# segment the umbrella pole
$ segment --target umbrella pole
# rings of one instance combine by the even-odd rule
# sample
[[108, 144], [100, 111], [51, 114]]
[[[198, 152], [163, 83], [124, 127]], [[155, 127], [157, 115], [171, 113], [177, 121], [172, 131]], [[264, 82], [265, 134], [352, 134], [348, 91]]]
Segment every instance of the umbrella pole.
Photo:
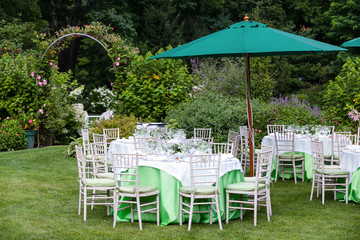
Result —
[[253, 145], [254, 147], [253, 140], [253, 130], [252, 132], [253, 126], [252, 128], [253, 122], [252, 117], [251, 98], [251, 92], [250, 73], [250, 55], [248, 52], [245, 57], [246, 63], [246, 68], [247, 82], [246, 89], [247, 95], [246, 93], [247, 103], [247, 114], [248, 118], [249, 138], [249, 145], [250, 165], [250, 175], [252, 178], [254, 174], [253, 173], [254, 166], [253, 165], [254, 152]]

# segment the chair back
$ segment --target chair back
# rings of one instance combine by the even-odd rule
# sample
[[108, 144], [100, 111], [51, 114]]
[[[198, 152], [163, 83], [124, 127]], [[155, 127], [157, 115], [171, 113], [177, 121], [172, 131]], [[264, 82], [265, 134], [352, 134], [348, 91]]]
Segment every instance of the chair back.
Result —
[[141, 152], [145, 152], [145, 150], [148, 146], [150, 140], [156, 141], [155, 140], [155, 138], [151, 137], [138, 137], [134, 136], [134, 146], [136, 151]]
[[205, 154], [201, 155], [190, 155], [190, 169], [191, 189], [193, 193], [195, 189], [195, 186], [202, 185], [212, 185], [215, 183], [216, 188], [218, 188], [218, 184], [220, 164], [220, 158], [221, 160], [220, 154]]
[[275, 134], [275, 143], [277, 158], [278, 159], [280, 154], [288, 152], [291, 152], [292, 154], [292, 158], [294, 155], [294, 139], [295, 133], [294, 135], [294, 130], [287, 130], [283, 131], [276, 131]]
[[256, 171], [255, 186], [258, 187], [260, 182], [262, 182], [264, 179], [266, 184], [270, 184], [271, 169], [273, 160], [273, 155], [274, 147], [272, 146], [262, 145], [261, 150], [258, 156], [256, 167]]
[[323, 141], [322, 143], [319, 139], [315, 139], [311, 141], [311, 147], [313, 163], [313, 171], [314, 173], [317, 169], [324, 170], [324, 164], [323, 145]]
[[91, 147], [89, 135], [89, 130], [87, 129], [81, 129], [81, 134], [83, 142], [83, 150], [85, 155], [90, 155], [91, 153], [91, 149], [90, 149]]
[[112, 128], [108, 129], [104, 128], [103, 130], [103, 134], [106, 135], [107, 140], [114, 140], [119, 139], [119, 128]]
[[239, 133], [231, 130], [229, 130], [227, 143], [233, 143], [234, 145], [234, 151], [233, 149], [234, 156], [236, 156], [238, 152], [240, 140]]
[[352, 135], [347, 133], [346, 134], [342, 134], [336, 133], [335, 136], [337, 148], [337, 152], [340, 160], [341, 158], [341, 151], [348, 145], [354, 145], [356, 142], [356, 135]]
[[236, 156], [235, 152], [234, 151], [234, 144], [232, 143], [210, 143], [210, 147], [212, 155], [213, 154], [233, 154], [231, 155]]
[[138, 154], [126, 154], [112, 153], [113, 166], [113, 170], [115, 177], [116, 187], [131, 185], [136, 185], [136, 191], [138, 194], [139, 190], [139, 183], [138, 162]]
[[93, 153], [94, 171], [95, 174], [99, 173], [108, 172], [108, 166], [107, 162], [108, 158], [107, 149], [106, 145], [103, 143], [93, 143], [92, 145]]
[[85, 182], [86, 178], [86, 163], [84, 157], [82, 148], [75, 146], [77, 162], [78, 170], [78, 178], [81, 182]]
[[268, 135], [272, 133], [274, 133], [278, 131], [284, 131], [285, 129], [285, 125], [267, 125], [267, 131]]
[[97, 134], [93, 133], [93, 142], [96, 143], [105, 143], [107, 142], [106, 137], [106, 135], [101, 134]]
[[212, 129], [210, 128], [194, 128], [194, 138], [198, 139], [202, 139], [204, 141], [209, 142], [213, 142], [213, 138], [211, 137], [211, 133]]

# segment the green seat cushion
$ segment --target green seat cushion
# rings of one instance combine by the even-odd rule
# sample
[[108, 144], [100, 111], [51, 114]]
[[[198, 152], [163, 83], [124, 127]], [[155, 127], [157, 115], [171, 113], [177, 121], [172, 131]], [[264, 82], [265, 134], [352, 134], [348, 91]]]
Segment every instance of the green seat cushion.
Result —
[[[252, 182], [240, 182], [238, 183], [230, 184], [225, 187], [227, 190], [238, 191], [255, 191], [255, 184]], [[265, 189], [266, 185], [264, 184], [259, 184], [258, 189], [259, 190]]]
[[[110, 159], [107, 160], [107, 165], [110, 166], [114, 165], [113, 164], [113, 161]], [[105, 164], [105, 161], [103, 160], [98, 161], [102, 164]]]
[[316, 173], [327, 175], [348, 175], [351, 173], [348, 171], [340, 169], [336, 169], [332, 168], [333, 169], [325, 168], [323, 172], [321, 169], [316, 169]]
[[[136, 185], [129, 185], [127, 186], [121, 186], [117, 189], [121, 192], [124, 193], [128, 193], [132, 194], [136, 193]], [[155, 186], [153, 186], [139, 185], [139, 193], [145, 193], [152, 192], [157, 190], [157, 187]]]
[[[95, 160], [104, 160], [104, 157], [106, 156], [97, 155], [96, 157], [95, 155]], [[93, 159], [93, 155], [87, 155], [84, 157], [88, 160], [92, 160]]]
[[[194, 187], [194, 191], [193, 193], [197, 195], [208, 195], [215, 194], [216, 190], [217, 189], [213, 186], [201, 185]], [[184, 187], [180, 187], [180, 192], [188, 194], [192, 193], [192, 191], [191, 186], [182, 186]]]
[[[255, 181], [256, 177], [244, 177], [246, 183], [247, 182], [255, 183]], [[266, 179], [262, 178], [260, 178], [259, 181], [259, 183], [265, 183], [266, 181]]]
[[[279, 158], [282, 159], [291, 159], [292, 157], [292, 153], [290, 152], [286, 152], [288, 153], [283, 153], [279, 155]], [[294, 159], [300, 159], [305, 157], [301, 154], [294, 154]]]
[[108, 172], [106, 173], [98, 173], [96, 176], [101, 179], [114, 179], [114, 173]]
[[86, 183], [85, 185], [89, 187], [115, 187], [115, 181], [112, 179], [86, 179]]

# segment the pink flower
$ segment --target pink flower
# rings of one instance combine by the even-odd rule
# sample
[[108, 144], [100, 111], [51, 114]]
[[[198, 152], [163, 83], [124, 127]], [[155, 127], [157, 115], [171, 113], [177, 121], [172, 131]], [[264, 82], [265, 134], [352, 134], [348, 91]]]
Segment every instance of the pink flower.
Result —
[[5, 118], [8, 119], [9, 119], [9, 117]]
[[54, 65], [54, 69], [58, 68], [57, 67], [57, 65]]
[[262, 130], [259, 130], [259, 133], [262, 133]]
[[14, 134], [17, 136], [18, 136], [18, 134]]
[[125, 64], [127, 64], [127, 61], [125, 61]]
[[120, 59], [120, 57], [118, 57], [117, 60], [118, 62]]
[[113, 82], [110, 82], [110, 85], [113, 86]]
[[119, 66], [119, 62], [115, 62], [117, 63], [114, 65]]
[[37, 75], [37, 79], [40, 80], [41, 78], [41, 76], [39, 75]]
[[52, 62], [49, 63], [51, 67], [53, 64], [53, 62]]
[[39, 109], [40, 114], [43, 114], [44, 113], [42, 109]]
[[34, 72], [31, 72], [30, 76], [31, 74], [32, 78], [34, 76]]
[[37, 84], [41, 87], [43, 83], [41, 82], [40, 82]]
[[43, 107], [47, 106], [45, 105], [47, 104], [43, 104]]
[[47, 85], [47, 81], [45, 80], [43, 80], [43, 84], [46, 85]]
[[31, 118], [28, 122], [31, 124], [32, 122]]

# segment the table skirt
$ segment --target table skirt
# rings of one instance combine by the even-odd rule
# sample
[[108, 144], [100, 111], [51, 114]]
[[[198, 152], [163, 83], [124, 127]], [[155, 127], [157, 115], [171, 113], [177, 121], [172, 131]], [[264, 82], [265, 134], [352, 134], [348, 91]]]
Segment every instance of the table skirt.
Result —
[[[179, 190], [182, 185], [177, 179], [163, 171], [156, 168], [143, 166], [139, 166], [139, 181], [140, 185], [151, 185], [156, 186], [160, 191], [160, 221], [162, 226], [170, 224], [179, 224], [180, 217], [179, 212], [180, 201], [179, 194]], [[226, 197], [225, 186], [232, 183], [244, 181], [243, 173], [239, 170], [233, 170], [220, 177], [219, 182], [219, 200], [221, 219], [225, 221], [226, 213]], [[192, 222], [195, 223], [209, 223], [210, 219], [208, 213], [203, 213], [201, 214], [194, 214]], [[117, 222], [127, 222], [131, 220], [130, 208], [119, 212], [118, 211]], [[142, 220], [145, 222], [156, 222], [156, 214], [150, 213], [142, 213]], [[240, 211], [234, 211], [230, 213], [230, 219], [235, 219], [240, 217]], [[217, 223], [217, 216], [215, 212], [213, 214], [213, 221]], [[187, 222], [188, 214], [185, 214], [183, 219]], [[129, 204], [122, 203], [120, 207], [123, 207]], [[134, 218], [137, 222], [137, 213], [135, 213]], [[209, 209], [208, 205], [200, 207]], [[193, 211], [197, 211], [195, 207]]]

